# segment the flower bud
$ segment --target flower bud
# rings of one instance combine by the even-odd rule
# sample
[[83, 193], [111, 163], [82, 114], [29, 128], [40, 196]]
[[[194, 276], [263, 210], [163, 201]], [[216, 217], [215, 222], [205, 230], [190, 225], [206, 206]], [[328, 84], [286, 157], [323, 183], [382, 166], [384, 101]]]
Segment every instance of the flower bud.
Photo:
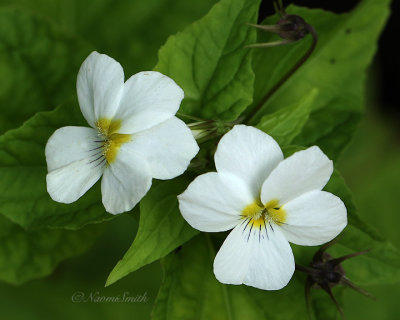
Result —
[[344, 261], [348, 259], [368, 252], [368, 250], [357, 252], [337, 258], [334, 258], [324, 251], [337, 241], [333, 240], [320, 248], [314, 255], [309, 267], [300, 266], [296, 264], [296, 270], [307, 273], [306, 284], [306, 300], [308, 312], [310, 313], [310, 292], [311, 288], [318, 288], [323, 290], [328, 293], [330, 297], [335, 304], [343, 319], [344, 318], [343, 311], [333, 294], [331, 288], [340, 284], [351, 288], [366, 296], [375, 299], [372, 295], [366, 291], [360, 288], [353, 283], [346, 277], [345, 272], [341, 264]]
[[286, 39], [293, 41], [297, 41], [305, 37], [309, 32], [309, 26], [304, 19], [299, 16], [295, 15], [291, 15], [285, 14], [277, 23], [280, 27], [279, 31], [277, 32], [280, 37]]

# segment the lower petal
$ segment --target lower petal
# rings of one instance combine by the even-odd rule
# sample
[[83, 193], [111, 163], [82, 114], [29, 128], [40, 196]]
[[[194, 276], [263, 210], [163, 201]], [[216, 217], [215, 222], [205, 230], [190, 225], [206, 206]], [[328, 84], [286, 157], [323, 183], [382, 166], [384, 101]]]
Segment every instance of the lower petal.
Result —
[[336, 196], [330, 193], [323, 191], [311, 191], [289, 202], [283, 206], [286, 213], [286, 221], [281, 227], [288, 241], [300, 245], [310, 245], [308, 246], [320, 245], [329, 241], [336, 237], [344, 228], [347, 224], [347, 212], [344, 203]]
[[242, 224], [238, 225], [229, 235], [223, 244], [216, 256], [214, 263], [214, 272], [216, 277], [220, 282], [228, 284], [244, 284], [264, 290], [277, 290], [282, 288], [287, 285], [294, 272], [295, 266], [293, 254], [289, 244], [283, 235], [278, 226], [274, 227], [265, 225], [254, 228], [247, 224], [245, 219]]
[[151, 184], [151, 176], [146, 162], [140, 157], [126, 149], [122, 146], [115, 161], [105, 169], [104, 175], [102, 181], [101, 187], [102, 191], [102, 201], [106, 211], [112, 214], [117, 214], [129, 211], [140, 201], [150, 188]]
[[103, 172], [103, 166], [97, 164], [89, 159], [82, 159], [71, 163], [68, 165], [52, 171], [48, 173], [46, 179], [48, 192], [53, 200], [63, 203], [71, 203], [79, 199], [86, 191], [92, 187], [101, 176]]

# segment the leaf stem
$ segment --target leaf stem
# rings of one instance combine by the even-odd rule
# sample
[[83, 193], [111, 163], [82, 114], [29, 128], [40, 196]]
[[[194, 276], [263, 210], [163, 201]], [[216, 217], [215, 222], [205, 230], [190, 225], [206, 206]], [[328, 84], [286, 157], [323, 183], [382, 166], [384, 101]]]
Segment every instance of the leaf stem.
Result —
[[259, 112], [262, 107], [268, 100], [287, 80], [306, 62], [313, 52], [317, 44], [318, 40], [317, 32], [315, 30], [311, 25], [305, 23], [305, 27], [312, 36], [312, 43], [310, 47], [307, 51], [287, 73], [271, 88], [255, 107], [250, 114], [245, 117], [242, 122], [245, 123], [251, 123], [256, 114]]

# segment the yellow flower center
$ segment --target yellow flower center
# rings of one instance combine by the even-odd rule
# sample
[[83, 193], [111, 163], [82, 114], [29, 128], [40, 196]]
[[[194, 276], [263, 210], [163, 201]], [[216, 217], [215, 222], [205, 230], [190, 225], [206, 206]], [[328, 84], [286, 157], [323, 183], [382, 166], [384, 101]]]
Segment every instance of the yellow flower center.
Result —
[[273, 222], [278, 225], [282, 225], [286, 219], [286, 213], [282, 206], [279, 205], [279, 200], [271, 200], [264, 206], [256, 201], [249, 205], [244, 208], [242, 212], [242, 219], [250, 219], [249, 222], [253, 227], [257, 228], [265, 226], [265, 224]]
[[114, 162], [121, 146], [125, 143], [131, 141], [131, 134], [123, 134], [117, 133], [121, 126], [122, 120], [117, 120], [105, 118], [100, 118], [96, 123], [97, 128], [104, 141], [102, 146], [103, 154], [106, 159], [107, 163], [110, 164]]

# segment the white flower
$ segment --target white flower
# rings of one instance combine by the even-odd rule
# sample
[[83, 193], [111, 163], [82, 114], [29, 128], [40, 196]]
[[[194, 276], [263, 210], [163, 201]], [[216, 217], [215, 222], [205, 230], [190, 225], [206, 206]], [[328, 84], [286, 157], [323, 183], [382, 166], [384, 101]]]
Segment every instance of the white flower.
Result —
[[217, 254], [214, 263], [214, 273], [220, 282], [228, 284], [244, 284], [267, 290], [276, 290], [285, 286], [292, 276], [295, 268], [294, 257], [288, 241], [300, 245], [319, 245], [329, 241], [338, 235], [347, 224], [347, 215], [345, 206], [339, 198], [332, 194], [321, 190], [326, 185], [333, 171], [332, 161], [327, 158], [319, 148], [315, 146], [296, 153], [284, 160], [282, 152], [278, 145], [270, 136], [255, 128], [242, 125], [237, 125], [221, 139], [215, 154], [215, 164], [217, 171], [198, 176], [179, 197], [179, 205], [182, 215], [191, 226], [201, 231], [216, 232], [233, 229], [228, 236]]
[[48, 169], [47, 182], [47, 189], [53, 200], [64, 203], [71, 203], [79, 198], [103, 176], [101, 183], [102, 201], [107, 211], [113, 214], [131, 210], [149, 190], [152, 178], [163, 179], [170, 179], [184, 173], [191, 159], [198, 153], [198, 146], [189, 129], [184, 122], [174, 116], [179, 107], [184, 95], [182, 89], [171, 79], [157, 72], [141, 72], [132, 76], [124, 84], [124, 73], [120, 64], [106, 55], [94, 52], [82, 63], [77, 80], [77, 92], [81, 110], [90, 127], [64, 127], [56, 130], [47, 143], [45, 150]]

